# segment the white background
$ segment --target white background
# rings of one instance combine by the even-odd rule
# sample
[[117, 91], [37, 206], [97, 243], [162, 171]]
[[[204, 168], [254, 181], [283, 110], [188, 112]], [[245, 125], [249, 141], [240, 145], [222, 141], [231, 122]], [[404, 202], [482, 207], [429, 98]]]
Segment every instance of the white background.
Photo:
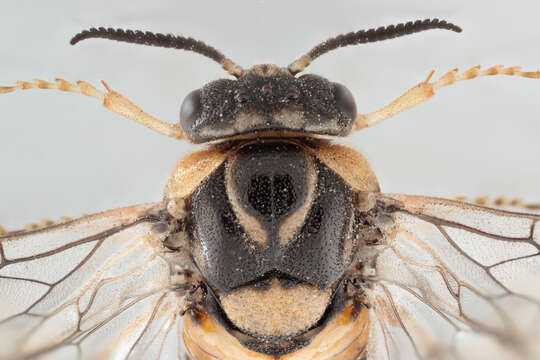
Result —
[[[339, 33], [429, 17], [446, 19], [464, 27], [461, 34], [437, 30], [379, 43], [341, 49], [316, 60], [308, 70], [347, 85], [356, 97], [359, 112], [372, 112], [427, 76], [432, 68], [438, 76], [455, 67], [465, 70], [472, 65], [522, 65], [526, 71], [540, 68], [540, 34], [537, 1], [390, 1], [178, 1], [131, 0], [127, 1], [21, 1], [3, 2], [0, 11], [0, 86], [37, 77], [49, 80], [59, 77], [72, 81], [86, 80], [98, 86], [101, 78], [157, 118], [176, 123], [182, 97], [206, 82], [226, 76], [217, 63], [192, 53], [91, 39], [73, 47], [67, 43], [73, 34], [92, 26], [120, 27], [186, 35], [204, 40], [246, 68], [256, 63], [276, 63], [284, 66], [318, 42]], [[163, 137], [103, 109], [96, 100], [78, 95], [40, 90], [0, 95], [0, 223], [12, 229], [42, 219], [81, 214], [161, 199], [164, 185], [176, 161], [198, 147]], [[383, 191], [449, 197], [462, 194], [519, 197], [540, 203], [540, 105], [540, 81], [502, 76], [465, 82], [443, 89], [427, 103], [347, 139], [346, 143], [365, 153], [378, 175]]]

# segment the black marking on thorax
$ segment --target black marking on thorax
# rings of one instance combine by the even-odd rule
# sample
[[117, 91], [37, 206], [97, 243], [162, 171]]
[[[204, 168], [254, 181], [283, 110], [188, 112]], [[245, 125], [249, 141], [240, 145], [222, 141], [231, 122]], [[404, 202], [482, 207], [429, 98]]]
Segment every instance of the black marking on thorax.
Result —
[[280, 273], [284, 276], [313, 284], [325, 289], [339, 279], [350, 263], [350, 254], [346, 254], [344, 243], [355, 240], [352, 233], [354, 218], [352, 191], [339, 176], [296, 144], [283, 141], [268, 141], [245, 145], [202, 184], [193, 195], [190, 220], [192, 245], [195, 260], [209, 283], [221, 291], [228, 292], [237, 287], [263, 279], [270, 273]]
[[[264, 246], [268, 246], [273, 253], [279, 252], [279, 243], [286, 243], [289, 239], [282, 239], [288, 235], [279, 230], [297, 219], [300, 221], [305, 217], [314, 193], [316, 177], [312, 160], [296, 144], [286, 143], [269, 143], [247, 145], [239, 151], [229, 165], [226, 177], [227, 187], [229, 198], [238, 219], [243, 227], [250, 235], [251, 239]], [[289, 224], [293, 229], [295, 224]]]

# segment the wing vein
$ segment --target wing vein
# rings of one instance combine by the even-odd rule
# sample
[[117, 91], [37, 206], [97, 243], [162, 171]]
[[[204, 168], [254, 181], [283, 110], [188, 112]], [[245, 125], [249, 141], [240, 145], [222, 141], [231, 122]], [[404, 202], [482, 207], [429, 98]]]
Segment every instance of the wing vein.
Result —
[[52, 284], [40, 280], [24, 278], [19, 277], [9, 276], [0, 275], [0, 279], [17, 280], [29, 282], [43, 285], [48, 286], [52, 286]]
[[[164, 349], [165, 343], [175, 323], [175, 322], [179, 321], [177, 319], [176, 313], [172, 318], [168, 320], [169, 323], [165, 331], [165, 335], [164, 335], [162, 340], [161, 341], [159, 350], [158, 355], [158, 359], [160, 359]], [[181, 342], [180, 337], [178, 337], [176, 342], [180, 343]], [[150, 341], [153, 342], [154, 340]], [[160, 331], [161, 333], [161, 328]]]
[[393, 311], [394, 315], [400, 324], [401, 327], [405, 333], [412, 345], [417, 356], [421, 359], [423, 358], [420, 353], [414, 340], [410, 334], [401, 317], [397, 309], [391, 294], [386, 286], [380, 284], [392, 308], [392, 313]]
[[144, 222], [150, 222], [157, 221], [152, 217], [143, 217], [132, 222], [118, 226], [90, 236], [71, 242], [68, 244], [46, 252], [26, 257], [11, 260], [4, 258], [4, 262], [0, 265], [0, 269], [5, 266], [10, 264], [32, 260], [34, 260], [50, 256], [74, 247], [91, 242], [101, 240], [128, 228]]
[[145, 325], [145, 326], [139, 335], [136, 340], [131, 346], [125, 358], [126, 359], [128, 359], [137, 345], [138, 345], [143, 336], [145, 335], [154, 319], [163, 301], [168, 294], [164, 293], [156, 302], [151, 315]]
[[497, 240], [513, 242], [525, 242], [530, 243], [538, 249], [540, 250], [540, 245], [536, 244], [533, 240], [531, 236], [525, 237], [510, 237], [486, 232], [467, 225], [443, 219], [428, 215], [421, 214], [416, 214], [406, 210], [400, 210], [400, 211], [408, 214], [430, 223], [431, 223], [437, 226], [441, 225], [460, 229], [476, 234], [488, 237]]

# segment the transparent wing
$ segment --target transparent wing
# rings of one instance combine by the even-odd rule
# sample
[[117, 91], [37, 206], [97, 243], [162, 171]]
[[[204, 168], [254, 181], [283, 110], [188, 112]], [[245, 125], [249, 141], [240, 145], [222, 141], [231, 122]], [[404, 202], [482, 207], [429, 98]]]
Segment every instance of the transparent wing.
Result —
[[154, 358], [178, 358], [178, 318], [175, 311], [181, 299], [171, 291], [169, 265], [158, 255], [163, 234], [155, 230], [158, 219], [154, 214], [158, 204], [144, 204], [100, 213], [35, 231], [19, 232], [0, 236], [0, 359], [17, 359], [24, 358], [51, 359], [142, 358], [149, 354]]
[[376, 194], [376, 224], [383, 233], [383, 243], [366, 252], [364, 262], [372, 266], [372, 286], [366, 294], [371, 307], [372, 326], [370, 342], [369, 359], [539, 359], [540, 307], [540, 216], [492, 209], [449, 200], [413, 196]]

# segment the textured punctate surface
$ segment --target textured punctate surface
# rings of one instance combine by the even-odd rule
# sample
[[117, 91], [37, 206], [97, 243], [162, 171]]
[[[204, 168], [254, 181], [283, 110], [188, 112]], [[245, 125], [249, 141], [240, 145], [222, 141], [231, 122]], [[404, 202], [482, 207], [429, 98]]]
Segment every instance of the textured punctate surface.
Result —
[[333, 83], [318, 75], [308, 74], [296, 77], [274, 65], [262, 65], [254, 67], [237, 80], [223, 79], [211, 82], [189, 95], [182, 106], [180, 122], [190, 141], [198, 143], [249, 133], [264, 131], [293, 131], [314, 134], [345, 136], [350, 132], [356, 113], [356, 105], [353, 97], [343, 85]]
[[195, 192], [192, 200], [191, 221], [195, 257], [205, 277], [220, 290], [227, 292], [234, 288], [263, 277], [270, 272], [313, 284], [325, 289], [341, 276], [351, 260], [344, 253], [344, 242], [350, 241], [353, 217], [352, 192], [338, 176], [296, 144], [281, 142], [265, 142], [244, 146], [229, 162], [223, 165]]

